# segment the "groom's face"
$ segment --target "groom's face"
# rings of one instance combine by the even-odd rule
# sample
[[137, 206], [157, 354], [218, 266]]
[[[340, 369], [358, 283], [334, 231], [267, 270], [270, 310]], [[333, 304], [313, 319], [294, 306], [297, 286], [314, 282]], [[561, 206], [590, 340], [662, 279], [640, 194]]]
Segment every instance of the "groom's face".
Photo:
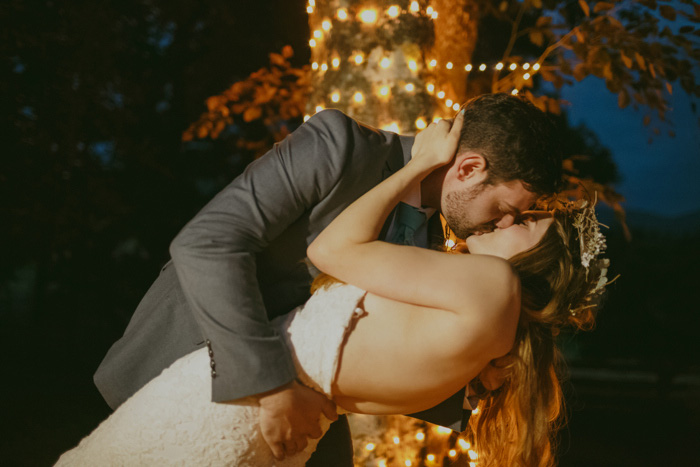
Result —
[[528, 191], [520, 181], [514, 181], [496, 184], [488, 184], [483, 181], [479, 183], [456, 188], [444, 194], [442, 212], [449, 226], [456, 236], [463, 239], [472, 234], [480, 232], [490, 232], [497, 227], [503, 229], [508, 228], [519, 219], [520, 213], [529, 209], [534, 203], [537, 197], [534, 193]]

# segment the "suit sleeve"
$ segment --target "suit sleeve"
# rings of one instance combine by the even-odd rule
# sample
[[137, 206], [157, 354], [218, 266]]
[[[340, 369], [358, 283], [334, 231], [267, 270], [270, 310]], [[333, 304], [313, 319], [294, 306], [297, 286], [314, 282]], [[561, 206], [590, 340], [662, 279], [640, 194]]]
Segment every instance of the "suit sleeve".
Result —
[[195, 216], [176, 237], [169, 248], [179, 280], [204, 337], [210, 346], [212, 369], [212, 400], [218, 402], [235, 399], [271, 390], [293, 380], [296, 374], [289, 351], [268, 320], [256, 276], [256, 255], [290, 225], [327, 195], [338, 182], [355, 145], [352, 139], [362, 135], [351, 128], [357, 124], [340, 112], [328, 110], [317, 114], [262, 157], [254, 162]]

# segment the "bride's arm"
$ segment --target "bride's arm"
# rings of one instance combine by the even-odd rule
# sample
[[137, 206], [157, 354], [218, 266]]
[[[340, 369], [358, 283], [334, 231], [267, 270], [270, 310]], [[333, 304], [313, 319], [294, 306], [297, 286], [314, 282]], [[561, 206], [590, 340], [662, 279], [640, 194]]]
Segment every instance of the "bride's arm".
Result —
[[495, 257], [478, 255], [452, 255], [415, 247], [393, 245], [377, 239], [384, 222], [397, 203], [418, 183], [435, 169], [450, 162], [456, 151], [463, 118], [459, 113], [451, 128], [446, 120], [432, 125], [417, 136], [412, 152], [414, 156], [407, 165], [360, 198], [340, 214], [315, 240], [308, 249], [308, 256], [319, 269], [339, 279], [384, 297], [413, 304], [453, 311], [478, 310], [482, 316], [489, 310], [512, 309], [518, 290], [517, 282], [508, 262]]

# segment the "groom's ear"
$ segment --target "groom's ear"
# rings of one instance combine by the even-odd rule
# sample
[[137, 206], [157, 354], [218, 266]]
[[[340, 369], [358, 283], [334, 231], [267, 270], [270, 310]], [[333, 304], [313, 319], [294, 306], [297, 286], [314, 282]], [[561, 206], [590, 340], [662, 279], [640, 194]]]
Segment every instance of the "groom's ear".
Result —
[[481, 183], [487, 178], [487, 163], [485, 159], [481, 154], [474, 152], [467, 152], [456, 156], [455, 162], [456, 176], [458, 180]]

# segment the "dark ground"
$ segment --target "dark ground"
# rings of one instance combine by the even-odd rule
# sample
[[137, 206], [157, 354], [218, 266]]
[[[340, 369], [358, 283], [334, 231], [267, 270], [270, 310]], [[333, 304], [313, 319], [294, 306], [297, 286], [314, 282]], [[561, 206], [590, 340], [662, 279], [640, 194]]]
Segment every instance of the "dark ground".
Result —
[[[55, 318], [47, 318], [38, 330], [34, 325], [4, 322], [1, 328], [3, 382], [0, 403], [1, 422], [0, 445], [0, 466], [47, 466], [52, 464], [63, 451], [74, 446], [82, 436], [90, 432], [110, 411], [92, 384], [91, 375], [112, 340], [117, 337], [109, 327], [97, 325], [95, 319], [58, 325]], [[683, 466], [700, 465], [696, 448], [700, 425], [700, 376], [696, 370], [694, 375], [676, 376], [664, 395], [660, 395], [654, 373], [637, 369], [574, 371], [568, 398], [570, 421], [563, 434], [560, 466], [570, 466]]]

